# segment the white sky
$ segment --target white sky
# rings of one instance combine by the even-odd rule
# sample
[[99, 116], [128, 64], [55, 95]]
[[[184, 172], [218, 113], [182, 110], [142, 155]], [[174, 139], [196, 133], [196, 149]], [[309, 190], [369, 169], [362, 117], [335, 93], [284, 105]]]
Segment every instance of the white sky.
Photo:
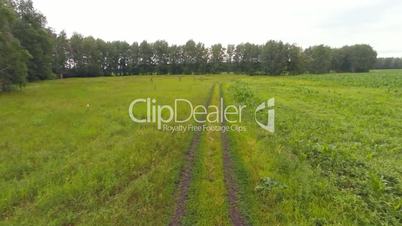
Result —
[[237, 44], [243, 42], [262, 44], [271, 39], [294, 43], [305, 48], [311, 45], [324, 44], [335, 47], [351, 44], [366, 43], [372, 45], [380, 56], [397, 56], [402, 57], [402, 0], [396, 0], [262, 0], [114, 0], [110, 1], [98, 0], [33, 0], [35, 8], [42, 12], [47, 18], [49, 26], [58, 32], [64, 29], [70, 36], [74, 32], [101, 38], [107, 41], [122, 40], [129, 42], [146, 40], [151, 42], [162, 39], [174, 44], [184, 44], [189, 38], [210, 45], [215, 43], [230, 44]]

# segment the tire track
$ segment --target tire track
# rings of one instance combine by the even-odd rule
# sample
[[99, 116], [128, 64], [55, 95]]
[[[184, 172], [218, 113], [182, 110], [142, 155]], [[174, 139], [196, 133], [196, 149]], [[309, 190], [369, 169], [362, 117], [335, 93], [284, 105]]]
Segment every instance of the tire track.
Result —
[[[229, 205], [229, 216], [233, 225], [237, 226], [248, 225], [246, 218], [242, 214], [240, 210], [239, 197], [240, 197], [239, 192], [239, 188], [235, 172], [235, 168], [233, 160], [230, 154], [230, 147], [229, 138], [226, 132], [222, 131], [221, 135], [221, 139], [223, 154], [223, 160], [224, 182], [227, 192], [227, 198]], [[220, 98], [223, 98], [223, 93], [222, 84], [220, 84], [219, 90], [220, 94]], [[222, 118], [222, 126], [226, 126], [226, 121]]]
[[[184, 215], [185, 215], [187, 206], [186, 205], [188, 200], [188, 196], [190, 185], [193, 175], [193, 170], [195, 162], [196, 153], [199, 147], [202, 131], [195, 131], [190, 145], [187, 151], [184, 165], [181, 171], [180, 178], [177, 190], [176, 205], [175, 211], [173, 216], [169, 225], [173, 226], [180, 225]], [[215, 88], [215, 84], [213, 84], [209, 92], [207, 101], [205, 104], [206, 108], [210, 105], [213, 94]], [[202, 125], [204, 124], [199, 124]]]

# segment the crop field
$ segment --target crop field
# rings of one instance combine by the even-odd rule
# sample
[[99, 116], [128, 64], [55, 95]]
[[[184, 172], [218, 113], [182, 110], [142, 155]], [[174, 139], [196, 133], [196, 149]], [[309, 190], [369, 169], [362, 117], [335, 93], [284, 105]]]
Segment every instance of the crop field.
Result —
[[[284, 76], [205, 75], [130, 76], [64, 79], [30, 83], [23, 90], [0, 94], [0, 225], [245, 225], [402, 225], [402, 70], [377, 70], [369, 73]], [[245, 131], [232, 131], [170, 132], [159, 129], [155, 123], [141, 124], [132, 122], [128, 113], [129, 105], [135, 98], [155, 98], [158, 104], [173, 104], [176, 98], [188, 99], [195, 105], [220, 105], [222, 96], [225, 105], [246, 105], [241, 122], [206, 122], [209, 126], [230, 125], [244, 126]], [[270, 133], [256, 125], [254, 108], [270, 98], [275, 98], [275, 133]], [[145, 113], [144, 107], [135, 110], [138, 116]], [[179, 113], [187, 114], [190, 109], [182, 108]]]

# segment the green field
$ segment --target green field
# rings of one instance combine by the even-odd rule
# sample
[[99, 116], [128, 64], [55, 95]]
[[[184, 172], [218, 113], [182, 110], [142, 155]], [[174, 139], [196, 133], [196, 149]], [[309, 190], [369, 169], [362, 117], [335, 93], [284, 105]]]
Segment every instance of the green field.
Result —
[[[172, 104], [175, 98], [186, 98], [197, 104], [205, 104], [213, 86], [211, 103], [218, 105], [221, 85], [226, 104], [247, 104], [251, 109], [271, 97], [275, 97], [275, 134], [270, 133], [258, 127], [254, 120], [254, 110], [246, 111], [242, 124], [248, 130], [241, 132], [229, 131], [230, 152], [235, 164], [236, 177], [239, 184], [240, 208], [248, 223], [254, 225], [402, 225], [402, 70], [385, 70], [359, 74], [339, 74], [284, 76], [207, 75], [199, 76], [140, 76], [79, 78], [30, 83], [20, 91], [0, 94], [0, 225], [165, 225], [169, 223], [174, 212], [177, 187], [186, 152], [192, 138], [192, 133], [170, 133], [158, 130], [155, 124], [136, 124], [131, 121], [127, 111], [131, 101], [137, 98], [153, 97], [163, 104]], [[182, 223], [189, 225], [230, 225], [229, 208], [224, 180], [221, 132], [211, 131], [202, 133], [198, 150], [196, 154], [186, 213]]]

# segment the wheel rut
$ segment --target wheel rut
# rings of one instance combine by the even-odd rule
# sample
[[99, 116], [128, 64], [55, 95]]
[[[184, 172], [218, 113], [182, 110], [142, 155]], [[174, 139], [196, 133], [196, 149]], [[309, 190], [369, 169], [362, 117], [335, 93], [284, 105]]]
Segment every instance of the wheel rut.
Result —
[[[180, 225], [183, 218], [186, 212], [187, 207], [188, 195], [193, 175], [193, 171], [196, 159], [196, 154], [199, 148], [202, 132], [198, 130], [194, 132], [192, 140], [185, 157], [185, 162], [180, 174], [180, 177], [177, 190], [176, 203], [175, 211], [173, 216], [169, 225], [173, 226]], [[207, 100], [205, 104], [206, 108], [210, 105], [215, 87], [215, 83], [211, 88], [209, 92]]]
[[[224, 182], [227, 193], [227, 199], [229, 206], [229, 216], [232, 224], [236, 226], [249, 225], [246, 219], [240, 210], [240, 199], [239, 186], [237, 181], [233, 159], [230, 153], [230, 143], [229, 138], [227, 132], [221, 132], [221, 140], [223, 155], [223, 160]], [[220, 98], [223, 98], [223, 92], [222, 85], [220, 85], [219, 90]], [[226, 122], [223, 118], [221, 125], [224, 126], [226, 125]], [[225, 106], [222, 107], [225, 108]]]
[[[240, 204], [240, 196], [239, 187], [235, 170], [235, 165], [230, 150], [230, 141], [227, 132], [221, 131], [221, 144], [223, 163], [223, 177], [226, 194], [226, 199], [228, 204], [229, 218], [232, 224], [236, 226], [249, 225], [245, 217], [241, 211]], [[189, 192], [194, 172], [195, 164], [201, 140], [202, 131], [195, 131], [189, 147], [186, 153], [183, 167], [180, 174], [180, 177], [177, 189], [176, 204], [174, 213], [169, 224], [172, 226], [181, 225], [183, 219], [187, 211], [187, 205], [189, 198]], [[215, 83], [211, 88], [205, 106], [208, 107], [211, 103], [215, 87]], [[219, 97], [223, 99], [223, 93], [222, 84], [219, 87]], [[226, 121], [222, 120], [221, 126], [226, 126]], [[205, 124], [203, 123], [199, 125]]]

